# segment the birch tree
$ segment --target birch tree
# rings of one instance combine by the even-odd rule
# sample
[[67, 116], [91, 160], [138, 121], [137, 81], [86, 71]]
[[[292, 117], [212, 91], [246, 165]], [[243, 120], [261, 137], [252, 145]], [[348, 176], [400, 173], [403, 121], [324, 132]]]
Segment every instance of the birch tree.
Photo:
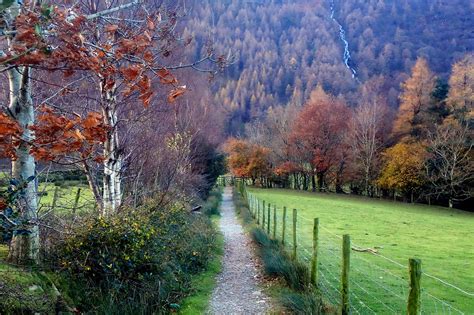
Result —
[[[192, 68], [208, 61], [221, 66], [226, 62], [223, 57], [213, 58], [212, 52], [197, 61], [187, 64], [165, 66], [159, 56], [168, 56], [173, 47], [171, 43], [175, 35], [177, 17], [173, 12], [162, 19], [160, 11], [145, 7], [137, 0], [124, 3], [89, 1], [87, 8], [94, 11], [89, 13], [79, 7], [40, 6], [36, 1], [29, 2], [28, 8], [19, 1], [2, 3], [1, 34], [5, 49], [0, 52], [0, 66], [9, 74], [10, 104], [5, 110], [6, 116], [23, 132], [15, 141], [15, 157], [12, 161], [13, 186], [26, 181], [17, 203], [22, 220], [22, 226], [16, 228], [11, 244], [9, 258], [14, 262], [37, 261], [39, 245], [36, 184], [33, 180], [36, 172], [35, 159], [50, 158], [48, 148], [62, 157], [69, 153], [81, 153], [75, 163], [82, 162], [86, 171], [91, 161], [88, 155], [94, 149], [80, 150], [81, 146], [96, 135], [98, 124], [107, 126], [107, 134], [100, 141], [103, 145], [103, 157], [94, 161], [103, 163], [104, 182], [101, 197], [95, 183], [91, 183], [95, 197], [101, 206], [101, 215], [107, 215], [116, 211], [120, 204], [122, 196], [122, 177], [123, 150], [120, 146], [119, 131], [119, 99], [133, 98], [139, 100], [145, 107], [149, 106], [154, 95], [151, 76], [157, 78], [159, 83], [170, 87], [165, 93], [168, 102], [172, 102], [186, 91], [168, 69]], [[103, 113], [90, 115], [91, 111], [86, 111], [85, 116], [73, 119], [65, 116], [57, 106], [45, 108], [45, 115], [51, 117], [42, 120], [40, 126], [36, 126], [35, 111], [31, 94], [33, 69], [62, 73], [65, 81], [74, 76], [75, 72], [88, 73], [95, 79], [93, 88], [98, 90], [97, 107]], [[37, 141], [41, 132], [49, 137], [49, 141]], [[55, 143], [58, 135], [70, 138]], [[68, 89], [64, 87], [59, 92], [66, 94]], [[55, 127], [49, 130], [48, 125], [52, 123]], [[63, 129], [58, 125], [64, 121]]]
[[[16, 229], [11, 242], [8, 258], [11, 262], [19, 264], [28, 263], [29, 261], [36, 262], [38, 258], [39, 244], [39, 229], [36, 222], [37, 216], [37, 189], [34, 180], [36, 173], [36, 166], [34, 158], [30, 153], [28, 142], [32, 140], [33, 136], [29, 127], [33, 125], [35, 121], [35, 117], [31, 92], [31, 82], [30, 77], [32, 69], [28, 66], [8, 66], [1, 69], [7, 72], [9, 83], [9, 104], [5, 110], [10, 118], [22, 129], [21, 136], [23, 140], [16, 149], [15, 157], [12, 161], [12, 170], [13, 186], [17, 186], [21, 182], [26, 181], [26, 185], [22, 188], [23, 192], [18, 196], [17, 203], [18, 210], [22, 217], [21, 227]], [[0, 30], [0, 34], [4, 34], [8, 32], [8, 26], [13, 25], [20, 12], [20, 1], [9, 1], [2, 4], [1, 11], [3, 8]], [[0, 50], [0, 57], [4, 57], [12, 52], [12, 46], [14, 42], [13, 37], [6, 35], [6, 51]], [[19, 187], [13, 187], [14, 190]]]

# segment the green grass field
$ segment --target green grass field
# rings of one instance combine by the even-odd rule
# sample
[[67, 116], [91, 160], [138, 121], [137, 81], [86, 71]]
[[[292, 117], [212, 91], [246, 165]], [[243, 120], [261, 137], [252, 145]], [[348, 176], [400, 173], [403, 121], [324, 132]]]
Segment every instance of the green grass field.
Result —
[[[64, 185], [58, 187], [57, 199], [55, 208], [55, 212], [59, 214], [67, 214], [72, 213], [78, 189], [81, 189], [76, 213], [79, 214], [90, 212], [94, 207], [94, 199], [91, 191], [87, 185], [73, 181], [71, 182], [66, 181]], [[51, 206], [52, 206], [56, 187], [53, 183], [40, 183], [38, 191], [40, 192], [41, 196], [39, 196], [39, 203], [41, 208], [40, 212], [45, 211], [49, 211]]]
[[[47, 278], [39, 273], [30, 271], [15, 267], [5, 263], [8, 252], [8, 247], [4, 244], [0, 244], [0, 292], [3, 288], [9, 295], [0, 301], [0, 314], [3, 314], [2, 310], [8, 313], [16, 313], [34, 309], [43, 313], [47, 313], [54, 308], [56, 297]], [[81, 189], [76, 211], [78, 215], [92, 211], [94, 208], [94, 200], [91, 192], [88, 186], [74, 181], [66, 181], [63, 185], [57, 188], [57, 199], [54, 211], [55, 215], [62, 215], [67, 216], [72, 215], [78, 188], [82, 188]], [[39, 183], [39, 189], [40, 195], [39, 197], [40, 215], [51, 211], [56, 186], [52, 183]]]
[[[298, 209], [298, 254], [300, 259], [310, 260], [312, 241], [313, 218], [320, 217], [320, 254], [319, 285], [326, 299], [333, 304], [338, 304], [340, 299], [338, 293], [341, 264], [341, 235], [350, 234], [353, 247], [365, 249], [369, 248], [376, 249], [379, 255], [366, 252], [351, 251], [351, 302], [353, 313], [367, 314], [374, 313], [404, 313], [406, 309], [406, 301], [408, 293], [408, 259], [413, 257], [422, 259], [422, 311], [429, 314], [458, 313], [462, 312], [468, 314], [474, 313], [474, 263], [474, 248], [472, 234], [474, 230], [474, 214], [447, 208], [370, 199], [358, 197], [332, 194], [319, 194], [289, 190], [248, 188], [248, 192], [260, 200], [272, 204], [271, 226], [273, 230], [273, 205], [277, 205], [277, 237], [281, 239], [282, 221], [282, 206]], [[291, 211], [288, 211], [286, 239], [291, 247]], [[444, 283], [429, 276], [434, 276], [448, 283]], [[467, 292], [453, 288], [449, 283]]]

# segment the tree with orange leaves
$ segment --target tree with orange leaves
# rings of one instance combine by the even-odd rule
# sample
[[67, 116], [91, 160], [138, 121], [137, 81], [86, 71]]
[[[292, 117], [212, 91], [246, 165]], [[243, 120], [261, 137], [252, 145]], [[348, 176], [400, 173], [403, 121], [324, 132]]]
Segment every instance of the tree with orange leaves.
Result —
[[228, 155], [227, 162], [228, 160], [228, 165], [233, 175], [240, 177], [251, 179], [254, 185], [257, 179], [259, 179], [263, 182], [271, 175], [270, 150], [267, 148], [248, 142], [249, 141], [234, 138], [230, 138], [224, 145], [224, 150]]
[[465, 120], [474, 119], [474, 54], [470, 53], [462, 59], [454, 64], [449, 81], [449, 85], [450, 87], [447, 102], [450, 112], [461, 120]]
[[394, 135], [402, 138], [411, 137], [419, 139], [423, 137], [426, 125], [428, 109], [430, 105], [431, 97], [435, 84], [435, 77], [429, 68], [427, 61], [423, 58], [419, 58], [412, 69], [411, 75], [402, 85], [403, 90], [400, 98], [401, 102], [396, 120], [394, 124], [393, 131]]
[[312, 179], [312, 189], [315, 190], [317, 185], [320, 191], [327, 189], [326, 175], [343, 161], [345, 146], [343, 142], [350, 118], [350, 112], [347, 106], [341, 101], [320, 91], [314, 94], [295, 120], [290, 138], [291, 146], [293, 154], [304, 160], [309, 165], [311, 170], [310, 175]]

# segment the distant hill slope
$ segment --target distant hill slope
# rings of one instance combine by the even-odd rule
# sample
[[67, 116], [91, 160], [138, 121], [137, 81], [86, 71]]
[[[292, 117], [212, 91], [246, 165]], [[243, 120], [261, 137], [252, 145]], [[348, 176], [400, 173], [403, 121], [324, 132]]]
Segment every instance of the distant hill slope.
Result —
[[[206, 39], [211, 38], [217, 50], [225, 54], [230, 50], [237, 55], [239, 61], [228, 70], [225, 77], [214, 82], [215, 101], [233, 111], [229, 131], [234, 133], [242, 123], [259, 116], [267, 107], [290, 102], [303, 103], [317, 84], [322, 84], [325, 89], [336, 95], [341, 94], [353, 104], [357, 99], [357, 90], [360, 84], [377, 75], [384, 75], [386, 96], [392, 106], [397, 106], [399, 87], [417, 58], [422, 55], [427, 58], [433, 70], [445, 78], [449, 72], [452, 62], [474, 49], [474, 5], [468, 0], [396, 0], [319, 0], [277, 1], [209, 0], [195, 2], [187, 26], [186, 35], [195, 37], [197, 41], [191, 48], [193, 55], [206, 48]], [[343, 58], [345, 45], [341, 38], [341, 25], [351, 58], [348, 63], [358, 72], [354, 79]]]

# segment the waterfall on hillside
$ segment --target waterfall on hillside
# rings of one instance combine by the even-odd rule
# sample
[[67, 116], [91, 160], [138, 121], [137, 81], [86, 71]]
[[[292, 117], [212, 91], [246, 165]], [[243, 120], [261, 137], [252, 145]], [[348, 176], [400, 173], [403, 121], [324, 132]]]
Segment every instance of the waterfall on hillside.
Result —
[[335, 9], [334, 0], [332, 0], [330, 9], [331, 13], [330, 17], [339, 27], [339, 36], [344, 45], [344, 50], [343, 59], [344, 63], [349, 70], [351, 71], [353, 79], [354, 78], [356, 78], [357, 72], [350, 64], [351, 60], [351, 56], [349, 48], [349, 44], [345, 36], [345, 31], [343, 27], [337, 20], [335, 17]]

